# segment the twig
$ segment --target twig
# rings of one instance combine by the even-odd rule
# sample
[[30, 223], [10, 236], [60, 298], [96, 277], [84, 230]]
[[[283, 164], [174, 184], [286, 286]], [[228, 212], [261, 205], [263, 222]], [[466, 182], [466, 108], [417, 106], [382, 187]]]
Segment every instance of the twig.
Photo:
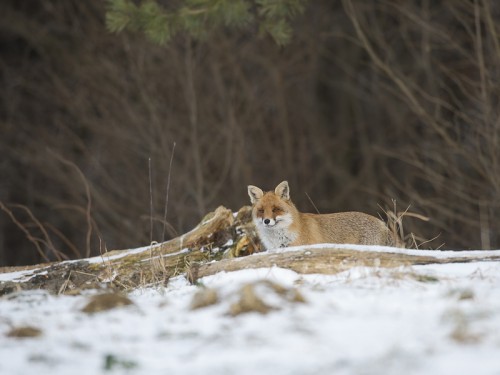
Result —
[[320, 212], [317, 208], [316, 206], [307, 192], [305, 192], [305, 194], [314, 208], [317, 213], [320, 214]]
[[149, 179], [149, 183], [150, 203], [150, 243], [154, 242], [153, 241], [153, 199], [152, 178], [151, 157], [149, 157], [148, 161]]
[[[68, 246], [68, 247], [74, 254], [77, 258], [81, 258], [82, 254], [80, 253], [75, 245], [58, 229], [51, 224], [46, 222], [42, 224], [55, 234], [62, 242]], [[60, 254], [66, 259], [70, 259], [70, 257], [63, 253]]]
[[58, 261], [60, 261], [64, 259], [68, 259], [68, 257], [64, 255], [61, 251], [57, 250], [48, 233], [45, 228], [42, 224], [33, 214], [29, 208], [23, 205], [18, 204], [14, 204], [11, 206], [21, 209], [27, 213], [31, 220], [32, 220], [42, 233], [45, 239], [43, 242], [55, 255]]
[[92, 203], [89, 185], [85, 176], [78, 166], [74, 163], [70, 161], [65, 159], [59, 155], [49, 148], [48, 151], [57, 159], [62, 163], [75, 169], [79, 175], [84, 185], [87, 201], [86, 209], [85, 214], [87, 223], [86, 244], [86, 257], [90, 257], [91, 250], [90, 245], [92, 232], [92, 228], [91, 209]]
[[63, 294], [66, 290], [66, 289], [70, 282], [72, 271], [70, 271], [67, 278], [63, 283], [59, 289], [57, 295], [59, 295]]
[[167, 219], [167, 213], [169, 197], [170, 184], [172, 168], [173, 159], [175, 151], [176, 143], [174, 141], [173, 146], [169, 165], [169, 169], [168, 173], [166, 191], [165, 204], [163, 222], [164, 223], [163, 227], [162, 238], [162, 242], [166, 241], [165, 240], [165, 235]]
[[10, 209], [8, 209], [0, 200], [0, 209], [1, 209], [10, 217], [12, 221], [26, 236], [29, 241], [33, 243], [33, 244], [36, 248], [39, 254], [45, 262], [50, 262], [50, 260], [46, 255], [40, 246], [38, 242], [43, 242], [43, 240], [38, 239], [32, 236], [31, 234], [21, 222], [19, 222]]

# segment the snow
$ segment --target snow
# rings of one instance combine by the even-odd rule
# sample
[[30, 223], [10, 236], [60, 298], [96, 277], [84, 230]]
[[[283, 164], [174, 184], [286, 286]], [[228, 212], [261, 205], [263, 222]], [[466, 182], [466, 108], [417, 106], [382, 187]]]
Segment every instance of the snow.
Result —
[[458, 251], [449, 250], [445, 251], [437, 250], [429, 250], [409, 249], [384, 246], [374, 246], [347, 244], [314, 244], [316, 245], [298, 246], [273, 249], [269, 252], [277, 253], [288, 252], [300, 250], [305, 248], [310, 249], [347, 249], [357, 251], [384, 252], [427, 257], [430, 256], [440, 259], [461, 258], [465, 257], [470, 258], [484, 258], [490, 256], [496, 256], [500, 255], [499, 250], [472, 250], [466, 251], [462, 250]]
[[[144, 252], [150, 252], [154, 249], [161, 246], [160, 242], [154, 244], [134, 249], [128, 250], [119, 251], [119, 252], [112, 255], [103, 254], [103, 255], [90, 258], [86, 259], [90, 263], [99, 263], [103, 261], [109, 261], [118, 259], [124, 257], [128, 255], [137, 254]], [[180, 251], [187, 251], [187, 249], [183, 249]]]
[[[137, 289], [128, 295], [135, 305], [92, 314], [81, 312], [91, 295], [57, 296], [41, 291], [18, 292], [3, 296], [0, 303], [0, 374], [104, 374], [108, 373], [147, 374], [305, 374], [453, 374], [500, 375], [500, 261], [478, 261], [469, 263], [438, 264], [391, 269], [359, 267], [336, 275], [301, 275], [292, 271], [275, 267], [216, 274], [199, 280], [198, 285], [192, 285], [183, 277], [172, 278], [167, 286]], [[275, 308], [266, 314], [254, 312], [234, 316], [230, 314], [231, 305], [238, 302], [244, 285], [253, 285], [256, 294], [268, 305]], [[207, 307], [190, 310], [195, 294], [208, 289], [216, 290], [220, 302]], [[40, 337], [13, 338], [6, 335], [12, 328], [30, 325], [43, 331]], [[297, 303], [273, 290], [268, 283], [274, 283], [290, 290], [297, 289], [306, 303]], [[22, 273], [10, 274], [11, 279], [27, 276]], [[456, 252], [433, 252], [447, 257]]]
[[15, 280], [22, 281], [26, 281], [33, 276], [33, 271], [31, 270], [25, 270], [23, 271], [18, 271], [7, 273], [0, 273], [0, 282], [5, 281], [10, 281]]

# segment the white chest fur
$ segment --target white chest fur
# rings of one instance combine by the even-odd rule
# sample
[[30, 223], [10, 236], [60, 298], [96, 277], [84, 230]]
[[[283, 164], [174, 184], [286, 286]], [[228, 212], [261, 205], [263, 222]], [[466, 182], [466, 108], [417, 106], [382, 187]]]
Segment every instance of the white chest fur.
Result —
[[268, 250], [270, 249], [286, 247], [288, 246], [296, 239], [297, 235], [293, 232], [289, 231], [288, 228], [279, 228], [275, 226], [273, 227], [266, 227], [262, 225], [257, 225], [258, 232], [261, 240], [264, 245]]

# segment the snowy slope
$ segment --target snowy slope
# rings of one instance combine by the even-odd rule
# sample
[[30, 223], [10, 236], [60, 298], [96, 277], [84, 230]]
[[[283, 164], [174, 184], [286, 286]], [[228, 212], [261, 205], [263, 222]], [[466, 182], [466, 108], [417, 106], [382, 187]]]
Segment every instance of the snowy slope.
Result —
[[[42, 291], [13, 293], [0, 299], [0, 374], [104, 374], [108, 373], [151, 374], [450, 374], [500, 375], [500, 262], [479, 262], [433, 265], [394, 269], [358, 268], [336, 275], [299, 275], [292, 271], [276, 268], [221, 273], [201, 279], [198, 286], [191, 285], [182, 277], [173, 278], [166, 287], [140, 289], [128, 295], [135, 305], [92, 314], [81, 312], [92, 296], [53, 296]], [[233, 314], [242, 296], [242, 289], [250, 288], [270, 310], [265, 315], [258, 312]], [[197, 293], [213, 290], [219, 296], [216, 304], [194, 310], [190, 307]], [[8, 337], [12, 328], [31, 326], [41, 330], [41, 336], [26, 338]], [[299, 293], [306, 302], [296, 301], [294, 293]]]

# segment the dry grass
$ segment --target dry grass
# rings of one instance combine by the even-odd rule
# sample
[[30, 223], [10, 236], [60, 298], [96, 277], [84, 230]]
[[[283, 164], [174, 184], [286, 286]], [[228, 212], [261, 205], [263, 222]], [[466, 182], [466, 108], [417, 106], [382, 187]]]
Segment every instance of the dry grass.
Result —
[[8, 337], [17, 338], [21, 339], [32, 338], [41, 336], [43, 332], [38, 328], [31, 326], [22, 326], [18, 327], [15, 327], [10, 330], [7, 334]]
[[88, 302], [81, 310], [82, 312], [89, 313], [96, 313], [113, 309], [126, 306], [133, 305], [133, 302], [127, 297], [123, 295], [116, 293], [103, 293], [90, 297]]
[[[394, 238], [394, 246], [402, 248], [411, 248], [418, 249], [425, 248], [424, 245], [434, 241], [440, 236], [430, 239], [425, 239], [412, 233], [405, 233], [403, 222], [404, 217], [417, 219], [426, 222], [430, 221], [430, 218], [420, 214], [409, 211], [410, 207], [409, 205], [404, 211], [398, 211], [397, 208], [396, 200], [393, 200], [393, 204], [392, 209], [382, 208], [379, 204], [379, 206], [383, 211], [387, 219], [386, 218], [387, 225]], [[438, 249], [445, 244], [441, 244], [437, 249]]]

